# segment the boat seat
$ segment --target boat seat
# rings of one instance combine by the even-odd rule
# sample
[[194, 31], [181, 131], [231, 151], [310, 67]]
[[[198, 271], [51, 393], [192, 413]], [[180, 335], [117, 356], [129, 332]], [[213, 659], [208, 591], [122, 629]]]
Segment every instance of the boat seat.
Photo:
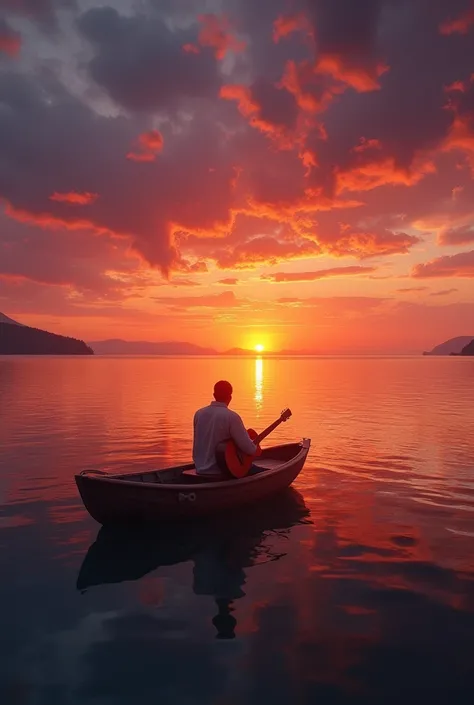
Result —
[[222, 481], [229, 479], [227, 476], [221, 473], [209, 474], [198, 474], [194, 468], [190, 470], [185, 470], [181, 472], [182, 477], [191, 483], [211, 482]]

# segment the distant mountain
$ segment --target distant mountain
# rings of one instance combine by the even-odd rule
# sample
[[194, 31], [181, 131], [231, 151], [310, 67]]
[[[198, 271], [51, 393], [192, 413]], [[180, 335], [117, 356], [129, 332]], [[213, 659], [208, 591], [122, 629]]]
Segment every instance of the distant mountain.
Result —
[[89, 342], [88, 345], [93, 349], [95, 354], [104, 355], [217, 355], [217, 350], [210, 348], [206, 348], [195, 345], [191, 343], [170, 341], [164, 342], [134, 341], [127, 341], [119, 339], [110, 339], [108, 340]]
[[17, 322], [0, 312], [0, 323], [3, 323], [13, 325], [20, 326], [23, 325]]
[[0, 355], [92, 355], [93, 351], [81, 340], [54, 334], [49, 332], [15, 323], [0, 322]]
[[463, 356], [474, 356], [474, 339], [469, 343], [462, 349], [461, 354]]
[[474, 339], [474, 335], [470, 336], [462, 336], [451, 339], [435, 347], [429, 352], [424, 352], [423, 355], [447, 355], [460, 354], [464, 347], [470, 343]]

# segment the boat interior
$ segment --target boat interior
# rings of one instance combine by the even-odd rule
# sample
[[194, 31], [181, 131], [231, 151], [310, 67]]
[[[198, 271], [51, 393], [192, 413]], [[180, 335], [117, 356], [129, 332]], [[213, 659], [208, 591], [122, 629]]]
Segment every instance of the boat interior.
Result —
[[[231, 476], [223, 473], [203, 475], [196, 473], [195, 465], [191, 463], [170, 468], [158, 469], [135, 473], [113, 474], [114, 479], [132, 480], [136, 482], [163, 484], [203, 484], [211, 482], [226, 482], [236, 480]], [[274, 470], [290, 461], [301, 452], [301, 443], [291, 443], [262, 449], [262, 455], [255, 459], [255, 464], [265, 470]]]

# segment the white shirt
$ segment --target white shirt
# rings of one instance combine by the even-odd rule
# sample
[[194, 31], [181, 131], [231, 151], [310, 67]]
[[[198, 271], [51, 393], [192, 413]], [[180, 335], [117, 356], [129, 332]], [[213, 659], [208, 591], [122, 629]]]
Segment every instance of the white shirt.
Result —
[[216, 461], [215, 451], [218, 444], [226, 440], [232, 439], [243, 453], [250, 455], [256, 453], [256, 446], [251, 440], [238, 413], [229, 409], [225, 403], [213, 401], [207, 406], [195, 411], [194, 420], [193, 460], [197, 473], [215, 472], [219, 471]]

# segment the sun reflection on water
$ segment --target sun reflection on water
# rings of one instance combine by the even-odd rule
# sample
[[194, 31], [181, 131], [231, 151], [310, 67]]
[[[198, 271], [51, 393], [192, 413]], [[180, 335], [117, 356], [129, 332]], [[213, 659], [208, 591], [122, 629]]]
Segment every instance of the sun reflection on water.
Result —
[[263, 404], [263, 360], [260, 356], [255, 359], [255, 391], [254, 398], [256, 403], [257, 409], [257, 413], [261, 411]]

